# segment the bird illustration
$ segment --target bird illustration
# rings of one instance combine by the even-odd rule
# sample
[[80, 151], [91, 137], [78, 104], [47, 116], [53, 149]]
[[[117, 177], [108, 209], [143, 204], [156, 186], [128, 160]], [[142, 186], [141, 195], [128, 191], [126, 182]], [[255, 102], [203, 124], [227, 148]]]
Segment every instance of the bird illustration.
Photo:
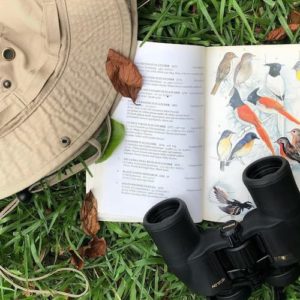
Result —
[[237, 159], [241, 160], [241, 158], [247, 155], [252, 151], [254, 144], [255, 139], [259, 139], [259, 137], [253, 132], [249, 132], [245, 134], [245, 136], [241, 139], [239, 140], [232, 150], [230, 155], [227, 161], [227, 165], [229, 165], [231, 161], [237, 158]]
[[223, 171], [224, 171], [226, 161], [228, 158], [230, 154], [232, 147], [231, 139], [234, 132], [230, 130], [224, 130], [221, 135], [217, 143], [217, 150], [218, 158], [220, 162], [220, 170]]
[[244, 53], [242, 56], [240, 61], [236, 67], [234, 74], [234, 86], [237, 87], [238, 87], [249, 79], [252, 74], [253, 71], [252, 60], [255, 55], [254, 55], [250, 53]]
[[270, 114], [271, 113], [278, 113], [282, 115], [290, 121], [300, 125], [300, 120], [299, 120], [286, 111], [285, 107], [280, 103], [276, 100], [269, 97], [263, 96], [259, 96], [258, 93], [259, 88], [256, 88], [255, 90], [251, 92], [247, 98], [247, 101], [257, 106], [262, 112]]
[[295, 70], [296, 74], [296, 79], [300, 81], [300, 60], [298, 61], [297, 62], [294, 66], [293, 69]]
[[221, 83], [226, 79], [229, 74], [231, 70], [232, 60], [237, 57], [233, 52], [226, 52], [224, 56], [218, 67], [216, 77], [215, 83], [213, 88], [211, 92], [211, 95], [215, 95], [217, 92]]
[[231, 98], [230, 99], [229, 105], [234, 109], [235, 114], [237, 118], [241, 123], [245, 123], [248, 125], [250, 124], [254, 126], [258, 134], [265, 144], [269, 149], [274, 156], [275, 152], [271, 141], [269, 136], [267, 132], [264, 128], [262, 124], [257, 116], [253, 110], [246, 104], [242, 101], [239, 93], [237, 89], [235, 88], [234, 87], [234, 92]]
[[239, 215], [245, 210], [249, 210], [253, 208], [253, 204], [249, 201], [243, 203], [235, 199], [230, 199], [228, 195], [224, 190], [219, 187], [214, 186], [213, 188], [213, 192], [217, 201], [223, 206], [218, 206], [220, 210], [230, 215]]
[[281, 69], [283, 65], [278, 63], [268, 63], [270, 64], [264, 64], [270, 68], [268, 74], [266, 78], [266, 84], [265, 84], [269, 91], [279, 99], [282, 101], [285, 99], [285, 84], [283, 79], [281, 75]]
[[291, 144], [295, 147], [298, 152], [300, 153], [300, 130], [299, 128], [295, 128], [290, 131], [290, 132], [292, 136]]
[[283, 148], [284, 144], [279, 142], [278, 143], [278, 139], [276, 142], [279, 146], [279, 153], [283, 158], [288, 159]]
[[292, 145], [287, 137], [280, 137], [276, 142], [280, 147], [280, 153], [283, 157], [288, 158], [297, 162], [300, 163], [300, 155], [296, 148]]

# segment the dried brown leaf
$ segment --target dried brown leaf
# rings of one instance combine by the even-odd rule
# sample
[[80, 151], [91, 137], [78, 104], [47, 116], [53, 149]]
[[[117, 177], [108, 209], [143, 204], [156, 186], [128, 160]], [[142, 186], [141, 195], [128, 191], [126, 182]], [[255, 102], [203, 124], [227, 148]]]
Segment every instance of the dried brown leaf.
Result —
[[71, 258], [70, 263], [75, 266], [78, 270], [82, 270], [84, 266], [84, 262], [82, 258], [82, 253], [80, 253], [80, 249], [79, 248], [79, 253], [81, 257], [80, 257], [72, 250], [70, 250]]
[[294, 10], [290, 13], [289, 18], [289, 23], [292, 24], [300, 24], [300, 12], [295, 10]]
[[119, 93], [125, 97], [129, 97], [135, 102], [137, 98], [138, 93], [142, 86], [142, 77], [139, 71], [134, 63], [129, 59], [120, 54], [112, 49], [110, 49], [108, 55], [106, 64], [106, 68], [107, 74], [111, 81], [114, 87]]
[[78, 253], [80, 257], [72, 250], [69, 251], [71, 255], [71, 264], [73, 265], [79, 270], [83, 269], [84, 265], [84, 259], [91, 259], [101, 257], [106, 255], [107, 246], [106, 242], [104, 238], [100, 238], [96, 236], [94, 236], [92, 240], [89, 242], [87, 246], [83, 246], [79, 248]]
[[[266, 38], [266, 41], [279, 41], [285, 38], [287, 35], [283, 27], [280, 27], [275, 29], [270, 32], [269, 33]], [[300, 26], [300, 24], [289, 24], [289, 27], [293, 33], [294, 32], [297, 31]]]
[[83, 231], [88, 235], [93, 236], [91, 237], [95, 236], [100, 229], [100, 225], [98, 221], [97, 214], [97, 201], [92, 192], [90, 191], [86, 196], [82, 205], [80, 213], [80, 218], [82, 226]]
[[98, 238], [96, 235], [90, 242], [88, 246], [85, 250], [84, 257], [89, 258], [95, 258], [103, 256], [105, 256], [107, 247], [106, 242], [104, 238]]

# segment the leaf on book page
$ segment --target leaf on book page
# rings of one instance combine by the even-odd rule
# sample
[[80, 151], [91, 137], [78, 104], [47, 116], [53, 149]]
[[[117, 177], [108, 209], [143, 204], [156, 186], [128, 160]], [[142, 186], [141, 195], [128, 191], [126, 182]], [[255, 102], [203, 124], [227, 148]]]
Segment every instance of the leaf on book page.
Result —
[[111, 119], [111, 136], [108, 145], [103, 154], [96, 162], [96, 163], [100, 163], [108, 159], [113, 153], [123, 140], [125, 136], [125, 128], [123, 124], [113, 119]]
[[[278, 41], [282, 40], [287, 36], [286, 32], [283, 27], [280, 27], [275, 29], [270, 32], [269, 33], [266, 38], [266, 41]], [[300, 26], [300, 24], [290, 24], [288, 25], [292, 32], [296, 32]]]
[[82, 205], [80, 213], [80, 218], [82, 226], [83, 231], [88, 235], [94, 237], [100, 229], [100, 225], [98, 221], [97, 212], [97, 201], [92, 192], [90, 191], [86, 196]]
[[126, 97], [130, 97], [133, 101], [135, 103], [138, 93], [142, 86], [142, 77], [139, 71], [134, 63], [129, 59], [120, 54], [112, 49], [110, 49], [108, 55], [106, 63], [106, 70], [107, 74], [111, 81], [114, 87], [122, 96]]

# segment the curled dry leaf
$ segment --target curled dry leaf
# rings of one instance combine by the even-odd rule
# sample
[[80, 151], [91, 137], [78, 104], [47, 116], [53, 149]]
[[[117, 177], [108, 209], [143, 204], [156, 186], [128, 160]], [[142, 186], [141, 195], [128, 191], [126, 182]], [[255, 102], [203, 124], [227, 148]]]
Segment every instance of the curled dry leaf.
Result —
[[82, 226], [83, 231], [88, 235], [92, 237], [96, 235], [100, 228], [100, 227], [97, 216], [97, 201], [92, 192], [90, 191], [86, 196], [82, 205], [80, 213], [80, 218]]
[[87, 246], [83, 246], [79, 248], [78, 252], [80, 256], [80, 257], [72, 250], [70, 250], [71, 258], [71, 264], [73, 264], [76, 268], [80, 270], [83, 269], [84, 265], [84, 260], [85, 258], [89, 259], [101, 257], [106, 255], [106, 251], [107, 247], [106, 242], [104, 238], [100, 238], [96, 236], [94, 236]]
[[88, 246], [86, 247], [84, 255], [87, 258], [95, 258], [103, 256], [105, 256], [107, 247], [106, 242], [104, 238], [98, 238], [96, 235], [90, 242]]
[[289, 19], [289, 23], [292, 24], [300, 24], [300, 12], [295, 10], [293, 10], [290, 14]]
[[79, 253], [81, 257], [80, 257], [72, 250], [70, 250], [71, 258], [70, 263], [75, 266], [78, 270], [82, 270], [84, 266], [84, 262], [82, 258], [82, 255]]
[[[269, 33], [266, 38], [266, 41], [278, 41], [283, 40], [287, 36], [286, 32], [283, 27], [280, 27], [275, 29], [270, 32]], [[299, 29], [300, 25], [300, 12], [294, 10], [290, 13], [289, 18], [289, 27], [292, 32], [296, 32]]]
[[90, 191], [86, 196], [82, 205], [80, 213], [80, 218], [83, 230], [88, 235], [92, 237], [92, 238], [87, 245], [83, 246], [78, 249], [78, 255], [73, 250], [69, 250], [71, 257], [71, 264], [75, 266], [79, 270], [83, 269], [84, 265], [84, 258], [95, 258], [106, 255], [107, 244], [106, 246], [106, 241], [102, 238], [97, 237], [97, 233], [100, 229], [100, 227], [97, 216], [97, 201], [92, 192]]
[[139, 71], [134, 63], [129, 59], [120, 54], [114, 50], [110, 49], [108, 55], [106, 64], [106, 68], [107, 74], [111, 81], [114, 87], [119, 93], [125, 97], [130, 97], [133, 101], [135, 103], [138, 93], [142, 86], [142, 77]]
[[[283, 27], [280, 27], [275, 29], [270, 32], [269, 33], [266, 38], [266, 41], [279, 41], [285, 38], [287, 35]], [[290, 24], [288, 25], [292, 32], [296, 32], [300, 26], [300, 24]]]

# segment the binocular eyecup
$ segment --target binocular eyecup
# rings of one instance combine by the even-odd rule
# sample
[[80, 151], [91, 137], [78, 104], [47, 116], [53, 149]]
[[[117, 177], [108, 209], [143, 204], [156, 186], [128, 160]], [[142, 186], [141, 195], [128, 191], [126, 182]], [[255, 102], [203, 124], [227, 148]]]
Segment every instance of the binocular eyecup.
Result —
[[299, 191], [292, 173], [291, 168], [287, 160], [281, 157], [275, 156], [270, 156], [258, 160], [249, 165], [244, 171], [242, 177], [244, 183], [252, 197], [258, 209], [264, 214], [272, 217], [285, 218], [291, 218], [300, 213], [300, 196]]

